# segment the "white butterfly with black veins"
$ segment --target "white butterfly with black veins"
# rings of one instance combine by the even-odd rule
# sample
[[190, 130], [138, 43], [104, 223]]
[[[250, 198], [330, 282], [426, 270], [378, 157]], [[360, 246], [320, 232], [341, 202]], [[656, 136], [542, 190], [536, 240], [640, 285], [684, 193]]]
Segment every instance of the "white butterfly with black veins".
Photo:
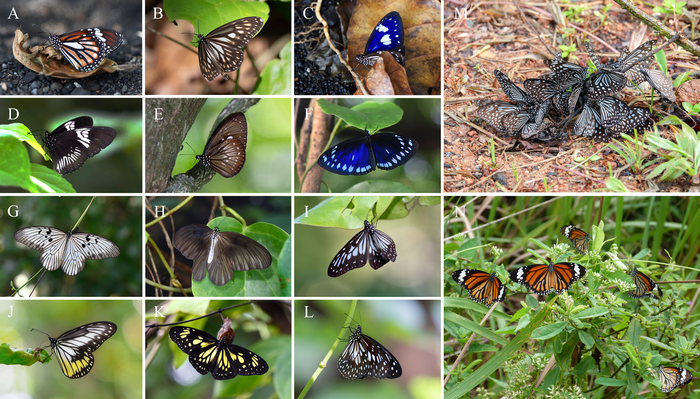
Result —
[[363, 266], [369, 261], [370, 266], [374, 269], [378, 269], [390, 261], [394, 262], [397, 257], [395, 242], [386, 234], [376, 229], [369, 221], [364, 220], [364, 229], [354, 236], [336, 255], [331, 262], [327, 272], [330, 277], [337, 277], [342, 275], [349, 271]]
[[53, 161], [54, 170], [64, 175], [78, 169], [89, 159], [111, 144], [117, 132], [111, 127], [93, 126], [93, 119], [88, 116], [81, 116], [65, 122], [51, 132], [45, 131], [44, 138], [44, 144]]
[[186, 226], [178, 230], [174, 235], [173, 244], [185, 257], [194, 261], [192, 274], [195, 281], [202, 281], [209, 271], [209, 281], [218, 286], [223, 286], [233, 278], [233, 271], [245, 271], [268, 268], [272, 262], [272, 258], [269, 252], [263, 245], [252, 239], [236, 232], [220, 231], [218, 227], [213, 230], [205, 225], [198, 224]]
[[215, 29], [206, 35], [197, 34], [195, 35], [199, 42], [198, 47], [198, 55], [201, 72], [205, 79], [209, 82], [213, 81], [218, 75], [223, 75], [224, 79], [228, 79], [227, 73], [235, 71], [239, 69], [244, 59], [244, 55], [241, 49], [245, 47], [255, 35], [259, 32], [263, 25], [263, 19], [258, 17], [246, 17], [225, 24]]
[[86, 324], [75, 328], [68, 331], [55, 338], [49, 336], [50, 346], [53, 352], [58, 358], [58, 362], [64, 375], [69, 378], [74, 379], [82, 377], [88, 374], [91, 370], [94, 364], [94, 358], [92, 353], [96, 351], [101, 345], [117, 331], [117, 326], [113, 322], [101, 321]]
[[43, 267], [50, 271], [57, 270], [60, 266], [67, 275], [72, 276], [83, 270], [86, 259], [100, 259], [116, 257], [121, 253], [118, 246], [105, 238], [93, 234], [81, 232], [75, 233], [66, 233], [57, 228], [44, 226], [23, 227], [15, 232], [14, 237], [16, 241], [40, 252], [40, 260]]
[[362, 334], [361, 326], [358, 325], [357, 329], [351, 330], [351, 334], [347, 345], [338, 359], [337, 366], [339, 371], [343, 377], [353, 380], [371, 377], [382, 379], [386, 378], [393, 379], [402, 376], [402, 369], [397, 359], [387, 349], [374, 339], [366, 335]]

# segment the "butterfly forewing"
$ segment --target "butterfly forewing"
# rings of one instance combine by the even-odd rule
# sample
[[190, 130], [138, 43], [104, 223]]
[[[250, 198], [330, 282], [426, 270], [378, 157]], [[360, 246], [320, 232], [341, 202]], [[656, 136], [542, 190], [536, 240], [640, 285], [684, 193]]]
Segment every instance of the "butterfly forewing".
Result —
[[405, 65], [405, 56], [404, 37], [403, 22], [399, 12], [393, 11], [384, 16], [375, 27], [368, 38], [365, 49], [363, 54], [357, 55], [355, 59], [360, 63], [364, 65], [373, 65], [382, 52], [389, 51], [395, 59], [401, 65]]
[[337, 365], [339, 371], [343, 377], [353, 380], [371, 377], [381, 379], [388, 378], [392, 379], [402, 376], [402, 370], [398, 361], [388, 350], [375, 340], [366, 335], [362, 334], [361, 325], [352, 331], [347, 345], [338, 360]]
[[234, 113], [222, 121], [212, 135], [206, 146], [203, 154], [195, 157], [205, 167], [210, 167], [224, 177], [228, 178], [234, 176], [240, 172], [246, 160], [247, 130], [247, 121], [243, 113]]
[[258, 269], [265, 269], [271, 265], [272, 258], [268, 250], [256, 241], [239, 233], [231, 232], [220, 232], [217, 227], [213, 230], [207, 226], [199, 224], [185, 226], [177, 231], [173, 239], [173, 244], [185, 257], [194, 261], [192, 270], [194, 281], [202, 281], [208, 272], [210, 281], [217, 286], [226, 285], [231, 279], [234, 271], [246, 271]]
[[510, 272], [510, 279], [515, 282], [524, 285], [537, 294], [544, 295], [554, 292], [558, 294], [567, 289], [576, 281], [585, 276], [586, 270], [583, 266], [575, 263], [563, 262], [553, 264], [538, 264], [521, 267]]
[[491, 306], [496, 302], [502, 302], [506, 299], [505, 291], [505, 287], [498, 278], [495, 273], [491, 274], [478, 270], [461, 269], [452, 273], [453, 280], [466, 289], [471, 299], [479, 303], [483, 303], [487, 306]]
[[58, 362], [64, 375], [70, 378], [79, 378], [88, 374], [94, 365], [94, 358], [92, 354], [97, 349], [109, 338], [117, 331], [117, 325], [111, 322], [102, 321], [86, 324], [71, 330], [62, 334], [56, 338], [49, 337], [50, 345], [54, 353], [58, 358]]
[[672, 391], [677, 388], [689, 383], [692, 379], [692, 374], [682, 367], [676, 367], [660, 366], [659, 372], [658, 372], [661, 383], [661, 392], [667, 393]]
[[118, 246], [105, 238], [89, 233], [78, 233], [68, 234], [59, 229], [45, 226], [32, 226], [18, 229], [14, 235], [16, 241], [26, 245], [33, 249], [40, 251], [40, 260], [43, 267], [50, 271], [57, 270], [60, 266], [67, 275], [75, 275], [84, 269], [86, 259], [101, 259], [115, 257], [121, 253]]
[[416, 152], [418, 148], [418, 142], [411, 138], [392, 133], [377, 133], [371, 136], [370, 142], [377, 167], [384, 170], [391, 170], [406, 163]]
[[355, 235], [336, 255], [331, 262], [328, 271], [329, 277], [337, 277], [343, 275], [349, 271], [363, 266], [369, 261], [371, 267], [376, 270], [390, 261], [394, 262], [397, 257], [395, 244], [391, 238], [386, 234], [376, 229], [370, 222], [365, 220], [364, 223], [364, 229]]
[[105, 57], [119, 47], [124, 37], [117, 31], [101, 28], [87, 28], [60, 35], [49, 34], [49, 41], [54, 48], [60, 51], [64, 58], [68, 60], [75, 69], [84, 72], [89, 72], [97, 68]]
[[200, 67], [202, 74], [207, 81], [211, 82], [219, 75], [235, 71], [240, 68], [243, 61], [243, 52], [241, 51], [259, 31], [263, 25], [263, 19], [258, 17], [246, 17], [225, 24], [220, 27], [215, 29], [205, 36], [200, 34], [196, 35], [199, 40], [198, 54]]

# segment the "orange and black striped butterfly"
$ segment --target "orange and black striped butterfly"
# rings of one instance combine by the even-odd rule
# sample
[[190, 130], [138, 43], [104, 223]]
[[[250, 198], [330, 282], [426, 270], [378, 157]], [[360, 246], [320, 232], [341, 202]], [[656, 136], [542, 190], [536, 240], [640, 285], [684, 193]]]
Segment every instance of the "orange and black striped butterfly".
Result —
[[589, 248], [589, 242], [591, 241], [591, 237], [589, 234], [573, 225], [568, 225], [560, 228], [560, 232], [573, 244], [575, 248], [581, 255], [585, 255]]
[[634, 298], [657, 297], [653, 294], [654, 290], [658, 292], [658, 300], [664, 295], [661, 290], [651, 278], [644, 274], [638, 271], [636, 267], [634, 267], [630, 274], [636, 286], [634, 290], [627, 293]]
[[84, 72], [90, 72], [98, 67], [106, 56], [117, 49], [121, 45], [123, 38], [122, 34], [113, 30], [101, 28], [87, 28], [59, 35], [49, 34], [48, 38], [52, 47], [61, 52], [64, 58], [68, 60], [75, 69]]
[[689, 383], [692, 379], [692, 374], [687, 370], [681, 367], [673, 367], [661, 366], [658, 373], [661, 384], [661, 392], [667, 393], [677, 388]]
[[496, 275], [496, 273], [491, 274], [478, 270], [461, 269], [452, 273], [452, 278], [460, 285], [467, 290], [471, 299], [477, 302], [482, 303], [490, 307], [496, 302], [502, 302], [506, 299], [505, 291], [505, 287]]
[[575, 263], [563, 262], [554, 264], [550, 262], [549, 264], [538, 264], [525, 266], [514, 270], [510, 272], [510, 279], [515, 282], [524, 285], [537, 294], [544, 295], [554, 292], [558, 294], [567, 289], [586, 274], [586, 269], [581, 265]]

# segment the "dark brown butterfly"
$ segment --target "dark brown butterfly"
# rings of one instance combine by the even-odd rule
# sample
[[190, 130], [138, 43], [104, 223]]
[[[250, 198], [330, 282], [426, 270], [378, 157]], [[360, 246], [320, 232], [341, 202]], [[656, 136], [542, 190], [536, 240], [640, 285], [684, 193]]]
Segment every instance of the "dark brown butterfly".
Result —
[[223, 286], [232, 279], [233, 271], [247, 271], [257, 269], [266, 269], [271, 265], [272, 257], [266, 248], [255, 240], [235, 232], [220, 231], [217, 226], [213, 230], [205, 225], [197, 224], [186, 226], [178, 230], [174, 235], [173, 244], [185, 257], [194, 261], [192, 271], [194, 280], [201, 282], [209, 271], [209, 281], [218, 286]]
[[223, 75], [225, 79], [229, 79], [226, 73], [235, 71], [239, 69], [243, 61], [244, 57], [242, 50], [260, 30], [264, 22], [262, 18], [256, 17], [246, 17], [225, 24], [215, 29], [206, 35], [196, 34], [196, 38], [199, 40], [198, 51], [200, 70], [207, 81], [211, 82], [219, 75]]
[[204, 167], [210, 167], [224, 177], [228, 178], [234, 176], [240, 172], [244, 164], [246, 157], [245, 151], [247, 143], [247, 122], [244, 113], [234, 113], [223, 120], [210, 138], [204, 150], [204, 153], [195, 157]]

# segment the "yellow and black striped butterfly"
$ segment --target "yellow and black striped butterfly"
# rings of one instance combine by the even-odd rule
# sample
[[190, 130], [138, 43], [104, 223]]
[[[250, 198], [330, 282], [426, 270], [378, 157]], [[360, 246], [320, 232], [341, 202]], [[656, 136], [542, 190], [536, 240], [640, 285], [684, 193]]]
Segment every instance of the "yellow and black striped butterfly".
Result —
[[661, 290], [651, 278], [637, 270], [636, 265], [630, 273], [630, 275], [633, 280], [635, 284], [635, 290], [627, 292], [629, 295], [635, 298], [655, 297], [654, 292], [655, 290], [658, 294], [658, 300], [663, 296], [663, 292]]
[[49, 340], [52, 351], [58, 358], [58, 362], [64, 375], [69, 378], [75, 379], [87, 375], [91, 370], [94, 364], [94, 358], [92, 353], [98, 349], [101, 345], [117, 331], [117, 326], [113, 322], [101, 321], [86, 324], [75, 328], [66, 332], [55, 338], [49, 336]]
[[591, 240], [591, 236], [589, 234], [573, 225], [568, 225], [560, 228], [560, 232], [573, 244], [575, 248], [581, 255], [585, 255], [585, 254], [589, 249], [589, 244]]
[[477, 302], [482, 303], [490, 307], [496, 302], [502, 302], [506, 299], [505, 291], [505, 287], [495, 273], [491, 274], [478, 270], [461, 269], [452, 273], [452, 278], [461, 286], [466, 289], [471, 299]]
[[248, 349], [232, 344], [235, 334], [231, 326], [230, 318], [226, 318], [216, 338], [206, 332], [189, 327], [177, 326], [171, 328], [169, 334], [171, 339], [188, 357], [189, 361], [195, 370], [203, 375], [211, 372], [213, 378], [217, 380], [224, 380], [233, 378], [238, 375], [248, 376], [265, 374], [268, 370], [268, 365], [265, 360]]
[[510, 279], [515, 282], [524, 285], [538, 295], [545, 295], [554, 292], [558, 294], [567, 289], [586, 274], [586, 269], [581, 265], [574, 263], [564, 262], [556, 263], [529, 265], [514, 270], [510, 272]]
[[681, 367], [667, 366], [660, 366], [658, 373], [661, 384], [661, 392], [667, 393], [672, 391], [677, 388], [689, 383], [692, 379], [692, 374], [687, 370]]

